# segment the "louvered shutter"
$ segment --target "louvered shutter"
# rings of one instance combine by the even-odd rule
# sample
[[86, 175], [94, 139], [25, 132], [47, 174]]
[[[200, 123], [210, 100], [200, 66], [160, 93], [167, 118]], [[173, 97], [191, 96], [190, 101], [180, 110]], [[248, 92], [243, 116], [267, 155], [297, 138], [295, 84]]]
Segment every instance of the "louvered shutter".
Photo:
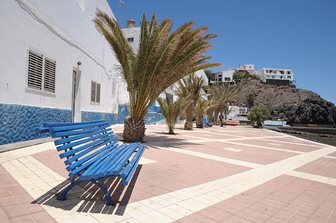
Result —
[[56, 62], [51, 60], [47, 58], [45, 58], [44, 76], [44, 90], [50, 92], [55, 93], [55, 85], [56, 67]]
[[91, 84], [91, 102], [95, 102], [95, 97], [96, 87], [96, 83], [92, 81]]
[[29, 49], [28, 68], [28, 87], [34, 88], [40, 90], [42, 90], [42, 83], [43, 63], [43, 55], [35, 53], [30, 50]]
[[95, 84], [97, 84], [96, 95], [96, 103], [100, 103], [100, 91], [101, 85], [97, 83]]

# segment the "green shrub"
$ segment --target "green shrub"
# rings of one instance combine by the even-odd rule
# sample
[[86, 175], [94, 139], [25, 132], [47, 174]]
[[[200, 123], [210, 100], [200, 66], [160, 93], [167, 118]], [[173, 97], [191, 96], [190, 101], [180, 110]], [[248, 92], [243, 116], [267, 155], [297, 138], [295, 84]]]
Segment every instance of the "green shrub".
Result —
[[262, 122], [267, 119], [270, 115], [269, 111], [263, 106], [254, 106], [250, 111], [249, 116], [248, 114], [248, 118], [252, 123], [252, 125], [256, 125], [256, 127], [260, 127], [262, 126]]

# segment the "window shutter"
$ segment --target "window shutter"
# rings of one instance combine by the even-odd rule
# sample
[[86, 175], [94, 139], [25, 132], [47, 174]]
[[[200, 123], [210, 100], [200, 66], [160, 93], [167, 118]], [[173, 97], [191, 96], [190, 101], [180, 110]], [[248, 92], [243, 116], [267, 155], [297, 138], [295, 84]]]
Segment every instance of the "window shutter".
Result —
[[96, 87], [96, 83], [92, 81], [91, 84], [91, 102], [95, 102], [95, 97]]
[[101, 85], [97, 83], [97, 88], [96, 101], [98, 103], [100, 103], [100, 89]]
[[44, 76], [44, 90], [50, 92], [55, 93], [55, 85], [56, 67], [56, 62], [51, 60], [47, 58], [45, 58]]
[[43, 55], [35, 53], [30, 50], [29, 49], [28, 68], [28, 87], [36, 88], [37, 89], [42, 90], [42, 83], [43, 63]]

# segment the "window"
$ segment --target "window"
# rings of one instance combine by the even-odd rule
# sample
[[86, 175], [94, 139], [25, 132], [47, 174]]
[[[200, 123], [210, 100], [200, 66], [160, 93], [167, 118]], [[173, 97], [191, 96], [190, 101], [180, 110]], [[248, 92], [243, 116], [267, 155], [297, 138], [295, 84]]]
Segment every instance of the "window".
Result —
[[291, 79], [291, 76], [287, 76], [288, 79]]
[[55, 84], [56, 66], [56, 62], [51, 60], [47, 58], [45, 58], [44, 75], [44, 90], [50, 92], [55, 93]]
[[43, 56], [42, 54], [38, 54], [29, 50], [28, 63], [28, 87], [40, 90], [42, 90], [42, 85], [43, 67]]
[[31, 50], [29, 50], [28, 57], [28, 87], [34, 89], [42, 91], [42, 90], [46, 92], [55, 93], [55, 88], [56, 68], [56, 61], [54, 61], [50, 59], [45, 57], [41, 54], [35, 52]]
[[91, 102], [96, 103], [100, 103], [100, 91], [101, 85], [99, 83], [92, 81], [91, 84]]
[[133, 37], [129, 37], [128, 39], [127, 37], [127, 41], [130, 42], [134, 42], [134, 38]]
[[287, 74], [291, 74], [291, 72], [289, 71], [287, 71]]
[[225, 77], [224, 80], [227, 81], [231, 81], [231, 78], [229, 77]]
[[284, 71], [280, 71], [281, 74], [284, 74]]

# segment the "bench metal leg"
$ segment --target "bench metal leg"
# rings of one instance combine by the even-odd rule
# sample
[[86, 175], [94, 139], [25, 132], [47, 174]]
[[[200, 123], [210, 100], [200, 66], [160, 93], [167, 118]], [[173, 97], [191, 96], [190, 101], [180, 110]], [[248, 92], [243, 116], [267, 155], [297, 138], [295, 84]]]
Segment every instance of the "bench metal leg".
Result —
[[[107, 188], [102, 184], [97, 181], [93, 180], [91, 182], [98, 186], [103, 192], [105, 194], [106, 204], [107, 205], [114, 205], [114, 202], [113, 202], [109, 192]], [[71, 184], [66, 187], [62, 192], [57, 195], [57, 200], [62, 200], [60, 201], [66, 200], [66, 196], [69, 191], [75, 186], [79, 183], [77, 182], [71, 182]]]
[[66, 196], [69, 191], [78, 183], [75, 182], [71, 182], [71, 184], [66, 187], [61, 193], [57, 195], [57, 200], [66, 200]]
[[109, 192], [107, 188], [102, 184], [97, 181], [90, 181], [95, 184], [104, 192], [106, 201], [106, 205], [114, 205], [114, 202], [113, 202]]

